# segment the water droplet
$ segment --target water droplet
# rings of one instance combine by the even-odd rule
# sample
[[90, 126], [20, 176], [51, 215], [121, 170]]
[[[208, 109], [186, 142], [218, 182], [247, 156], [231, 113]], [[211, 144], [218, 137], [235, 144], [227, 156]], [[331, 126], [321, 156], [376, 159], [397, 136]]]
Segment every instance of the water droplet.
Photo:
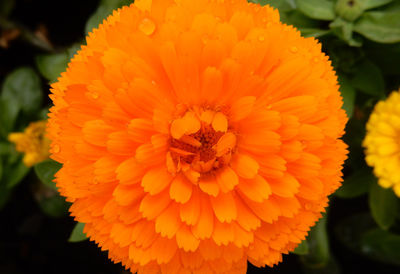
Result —
[[54, 153], [59, 153], [60, 152], [60, 148], [59, 145], [54, 145], [53, 150]]
[[266, 23], [267, 22], [267, 18], [263, 17], [262, 20], [263, 23]]
[[262, 42], [265, 40], [265, 37], [263, 36], [259, 36], [258, 39], [261, 43]]
[[298, 48], [296, 46], [292, 46], [290, 49], [291, 52], [293, 53], [297, 53], [298, 52]]
[[139, 25], [138, 29], [146, 35], [150, 35], [153, 34], [156, 28], [156, 27], [155, 23], [151, 20], [147, 18], [144, 18]]
[[313, 58], [313, 62], [318, 63], [320, 61], [319, 58], [315, 57]]
[[93, 92], [91, 96], [92, 96], [93, 99], [98, 99], [99, 98], [99, 94], [97, 92]]
[[272, 26], [272, 22], [268, 22], [267, 24], [267, 28], [268, 27]]

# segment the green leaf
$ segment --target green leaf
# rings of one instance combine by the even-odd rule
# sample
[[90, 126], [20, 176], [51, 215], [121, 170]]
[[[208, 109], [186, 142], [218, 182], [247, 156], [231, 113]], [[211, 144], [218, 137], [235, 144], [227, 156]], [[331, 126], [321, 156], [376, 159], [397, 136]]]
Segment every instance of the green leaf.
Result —
[[20, 109], [19, 103], [13, 101], [11, 102], [2, 98], [0, 98], [0, 130], [1, 136], [5, 139], [7, 139], [8, 134], [14, 129], [16, 120], [17, 120], [18, 113]]
[[333, 20], [335, 17], [334, 4], [332, 1], [324, 0], [296, 0], [296, 4], [298, 8], [299, 12], [300, 11], [309, 17], [314, 19], [323, 20]]
[[47, 215], [51, 217], [55, 217], [55, 218], [67, 216], [69, 205], [65, 200], [65, 198], [60, 196], [57, 194], [54, 195], [49, 197], [42, 197], [39, 201], [39, 206], [43, 212]]
[[299, 255], [305, 255], [309, 253], [309, 249], [307, 240], [303, 240], [296, 248], [292, 253]]
[[72, 232], [68, 241], [71, 242], [80, 242], [88, 239], [86, 235], [85, 235], [83, 231], [84, 227], [84, 224], [82, 223], [77, 223], [72, 231]]
[[376, 178], [371, 172], [370, 168], [364, 168], [359, 170], [358, 170], [351, 175], [345, 178], [343, 184], [335, 193], [336, 196], [342, 198], [354, 198], [362, 195], [367, 193], [370, 188], [370, 185], [376, 183]]
[[[12, 188], [22, 181], [22, 180], [28, 173], [30, 169], [23, 164], [22, 160], [20, 160], [16, 162], [8, 165], [5, 165], [4, 168], [7, 172], [4, 172], [2, 180], [8, 188]], [[21, 157], [18, 158], [21, 159]]]
[[51, 82], [54, 82], [66, 68], [68, 63], [68, 57], [66, 53], [58, 53], [60, 54], [55, 54], [39, 55], [35, 57], [36, 64], [40, 72], [45, 78]]
[[343, 107], [342, 107], [346, 112], [348, 117], [351, 118], [353, 114], [354, 106], [355, 102], [356, 92], [355, 90], [348, 79], [343, 75], [339, 75], [339, 77], [340, 91], [343, 98]]
[[269, 5], [277, 9], [281, 12], [286, 12], [295, 9], [296, 7], [294, 0], [251, 0], [248, 2], [250, 2], [262, 5], [260, 6]]
[[295, 10], [287, 12], [281, 14], [281, 20], [283, 23], [290, 24], [298, 28], [318, 28], [320, 25], [320, 21], [314, 20], [306, 16], [302, 13], [296, 10]]
[[361, 251], [368, 256], [377, 260], [385, 262], [393, 263], [399, 265], [400, 263], [400, 235], [391, 233], [387, 231], [379, 229], [372, 229], [362, 234], [361, 240]]
[[376, 96], [377, 97], [381, 97], [384, 95], [385, 85], [384, 79], [382, 73], [379, 68], [373, 63], [367, 60], [360, 63], [354, 68], [355, 72], [354, 76], [350, 80], [351, 85], [355, 88], [367, 94]]
[[354, 26], [354, 31], [360, 34], [373, 41], [381, 43], [393, 43], [400, 42], [400, 10], [396, 11], [377, 11], [365, 12], [356, 22]]
[[32, 69], [28, 67], [22, 67], [15, 70], [8, 75], [5, 80], [3, 84], [2, 92], [1, 96], [4, 103], [9, 104], [14, 104], [19, 105], [24, 112], [28, 114], [32, 114], [36, 112], [40, 107], [42, 102], [42, 93], [40, 79], [36, 72]]
[[85, 32], [87, 33], [91, 32], [94, 28], [97, 28], [100, 23], [110, 15], [111, 15], [113, 10], [120, 8], [123, 6], [133, 3], [133, 1], [131, 0], [102, 0], [99, 6], [95, 12], [91, 15], [86, 24], [85, 28]]
[[393, 1], [394, 0], [362, 0], [360, 2], [364, 10], [372, 9], [378, 7], [385, 5]]
[[299, 28], [299, 29], [304, 37], [316, 37], [314, 38], [320, 37], [326, 35], [330, 33], [330, 30], [324, 30], [316, 28]]
[[57, 187], [53, 181], [55, 177], [55, 173], [63, 166], [61, 164], [53, 160], [46, 160], [35, 165], [34, 168], [36, 174], [42, 182], [43, 183], [49, 187], [55, 189], [56, 191]]
[[309, 253], [303, 257], [304, 263], [309, 266], [322, 267], [326, 265], [330, 260], [330, 253], [329, 242], [327, 232], [327, 219], [326, 215], [321, 219], [320, 219], [316, 225], [312, 228], [307, 238], [309, 250]]
[[0, 158], [0, 181], [1, 181], [3, 174], [3, 162], [1, 156]]
[[371, 214], [376, 222], [382, 229], [386, 230], [390, 228], [393, 224], [395, 220], [399, 208], [399, 204], [398, 199], [394, 193], [392, 189], [387, 189], [383, 188], [376, 183], [371, 185], [369, 193], [369, 206], [371, 210]]

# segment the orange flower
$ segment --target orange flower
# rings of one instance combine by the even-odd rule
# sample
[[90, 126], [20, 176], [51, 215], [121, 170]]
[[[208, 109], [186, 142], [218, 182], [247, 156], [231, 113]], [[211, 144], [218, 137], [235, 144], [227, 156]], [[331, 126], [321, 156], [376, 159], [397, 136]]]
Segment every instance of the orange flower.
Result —
[[60, 192], [72, 203], [71, 214], [80, 222], [85, 223], [85, 233], [104, 250], [108, 250], [113, 262], [120, 262], [133, 272], [148, 273], [245, 273], [248, 261], [257, 266], [273, 265], [282, 260], [282, 254], [292, 250], [302, 241], [327, 205], [328, 195], [340, 186], [342, 165], [346, 155], [346, 145], [340, 140], [347, 118], [343, 110], [335, 73], [316, 40], [302, 38], [296, 29], [280, 23], [278, 12], [267, 6], [263, 7], [241, 0], [219, 1], [205, 0], [145, 1], [118, 10], [87, 38], [87, 43], [69, 65], [68, 69], [52, 87], [54, 106], [51, 110], [48, 129], [52, 144], [52, 158], [64, 164], [56, 179]]

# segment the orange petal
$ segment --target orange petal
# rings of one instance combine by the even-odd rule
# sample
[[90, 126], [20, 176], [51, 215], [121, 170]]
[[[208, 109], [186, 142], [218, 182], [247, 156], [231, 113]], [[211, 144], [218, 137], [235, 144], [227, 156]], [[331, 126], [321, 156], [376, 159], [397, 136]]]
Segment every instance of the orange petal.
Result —
[[129, 158], [120, 164], [116, 170], [117, 178], [121, 184], [134, 184], [139, 182], [143, 179], [142, 178], [146, 171], [142, 165], [138, 164], [137, 160], [134, 158]]
[[282, 178], [272, 179], [268, 181], [270, 185], [272, 193], [273, 193], [281, 197], [292, 197], [298, 192], [300, 184], [299, 183], [296, 178], [289, 174], [290, 173], [285, 173]]
[[218, 195], [219, 191], [219, 185], [218, 185], [214, 176], [210, 176], [207, 178], [201, 178], [199, 181], [199, 186], [202, 191], [214, 197], [215, 197]]
[[183, 249], [186, 252], [190, 251], [194, 252], [198, 247], [200, 243], [200, 240], [195, 237], [187, 225], [182, 225], [178, 231], [176, 235], [176, 240], [179, 248]]
[[198, 220], [198, 221], [192, 228], [193, 235], [199, 239], [206, 239], [211, 237], [213, 231], [214, 225], [214, 214], [209, 200], [207, 196], [201, 193], [200, 194], [200, 201], [201, 207], [200, 214]]
[[147, 192], [152, 195], [158, 194], [162, 191], [169, 185], [172, 180], [173, 179], [171, 175], [166, 169], [167, 168], [160, 167], [162, 168], [158, 167], [148, 171], [143, 177], [141, 185], [143, 186], [145, 192]]
[[256, 175], [256, 177], [252, 179], [242, 179], [239, 184], [238, 186], [238, 190], [242, 193], [248, 198], [256, 202], [261, 202], [264, 200], [268, 199], [268, 198], [271, 193], [271, 189], [269, 184], [262, 176], [258, 175]]
[[214, 211], [215, 215], [220, 222], [227, 222], [229, 223], [237, 218], [236, 204], [233, 197], [231, 193], [230, 192], [228, 193], [220, 193], [216, 198], [212, 197], [210, 197], [211, 204]]
[[238, 224], [247, 231], [251, 231], [254, 230], [261, 225], [261, 222], [259, 218], [245, 205], [240, 197], [238, 197], [235, 199], [237, 211], [237, 219], [236, 219]]
[[254, 106], [256, 99], [256, 97], [252, 96], [245, 96], [235, 101], [232, 105], [230, 111], [230, 115], [229, 120], [233, 122], [241, 120], [246, 117], [250, 114]]
[[140, 200], [145, 194], [142, 188], [136, 185], [132, 186], [118, 185], [115, 189], [113, 193], [113, 197], [114, 196], [116, 201], [121, 205], [129, 205]]
[[214, 230], [212, 236], [212, 238], [217, 245], [226, 245], [229, 243], [234, 241], [234, 231], [232, 225], [228, 223], [222, 223], [217, 220], [215, 220]]
[[186, 114], [182, 118], [174, 120], [171, 124], [170, 133], [171, 131], [171, 136], [176, 139], [180, 139], [183, 135], [187, 134], [187, 135], [195, 133], [199, 130], [201, 126], [200, 122], [195, 115], [191, 112], [186, 112]]
[[258, 173], [259, 165], [256, 160], [255, 160], [249, 156], [243, 154], [237, 153], [233, 158], [231, 164], [233, 168], [238, 175], [243, 178], [250, 179], [254, 178], [257, 174]]
[[172, 199], [179, 203], [186, 204], [184, 203], [188, 202], [192, 194], [192, 183], [187, 180], [182, 174], [178, 174], [178, 175], [174, 177], [171, 184], [169, 193], [170, 193], [171, 200]]
[[146, 119], [142, 119], [136, 118], [138, 119], [132, 119], [129, 124], [127, 130], [129, 137], [132, 141], [139, 143], [144, 143], [149, 141], [151, 136], [154, 132], [153, 127], [153, 122], [150, 120]]
[[212, 122], [212, 126], [215, 131], [226, 132], [228, 128], [228, 122], [226, 116], [220, 112], [217, 112], [214, 117]]
[[181, 224], [181, 222], [179, 216], [179, 208], [177, 204], [172, 202], [167, 209], [164, 210], [156, 219], [155, 232], [160, 233], [162, 237], [167, 237], [170, 239], [175, 235], [179, 228]]
[[[154, 242], [151, 247], [150, 252], [152, 258], [156, 258], [157, 264], [163, 264], [167, 263], [173, 258], [177, 251], [177, 245], [174, 240], [170, 240], [162, 237], [160, 235]], [[149, 273], [151, 272], [147, 272], [145, 273]]]
[[225, 134], [224, 134], [218, 141], [216, 145], [214, 146], [216, 151], [216, 157], [220, 157], [225, 154], [232, 151], [235, 147], [236, 145], [236, 137], [233, 133], [229, 132]]
[[236, 173], [233, 169], [228, 166], [225, 167], [220, 169], [216, 174], [216, 178], [217, 182], [220, 187], [221, 191], [225, 193], [231, 191], [235, 186], [239, 184], [239, 179]]
[[167, 192], [165, 191], [156, 195], [152, 195], [148, 194], [145, 196], [141, 202], [139, 211], [142, 212], [144, 217], [150, 220], [152, 220], [159, 216], [162, 211], [168, 206], [171, 201]]
[[105, 147], [108, 139], [108, 134], [112, 132], [113, 128], [102, 120], [93, 120], [85, 123], [82, 129], [83, 136], [84, 140], [91, 144]]
[[119, 131], [121, 132], [114, 132], [108, 135], [107, 148], [110, 153], [117, 155], [126, 155], [130, 156], [133, 155], [136, 148], [136, 144], [131, 141], [128, 134], [124, 131]]
[[182, 221], [189, 225], [193, 225], [197, 223], [200, 213], [200, 208], [199, 191], [195, 188], [194, 188], [191, 196], [189, 201], [185, 203], [180, 206], [180, 217]]

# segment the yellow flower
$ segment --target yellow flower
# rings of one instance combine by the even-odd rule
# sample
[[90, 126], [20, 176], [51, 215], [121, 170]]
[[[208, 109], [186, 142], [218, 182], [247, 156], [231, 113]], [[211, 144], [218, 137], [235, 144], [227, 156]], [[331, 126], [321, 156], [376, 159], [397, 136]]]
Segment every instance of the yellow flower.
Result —
[[49, 147], [50, 141], [44, 136], [46, 128], [46, 121], [39, 121], [30, 123], [28, 127], [23, 132], [19, 132], [9, 133], [8, 140], [16, 145], [16, 149], [17, 151], [25, 153], [23, 160], [24, 164], [29, 167], [46, 159], [49, 157]]
[[366, 126], [367, 132], [363, 144], [366, 149], [366, 163], [374, 168], [374, 173], [378, 178], [379, 185], [385, 188], [392, 187], [396, 195], [400, 197], [400, 162], [399, 158], [400, 154], [400, 147], [399, 143], [400, 131], [400, 89], [399, 91], [395, 91], [384, 101], [377, 103], [372, 113]]

